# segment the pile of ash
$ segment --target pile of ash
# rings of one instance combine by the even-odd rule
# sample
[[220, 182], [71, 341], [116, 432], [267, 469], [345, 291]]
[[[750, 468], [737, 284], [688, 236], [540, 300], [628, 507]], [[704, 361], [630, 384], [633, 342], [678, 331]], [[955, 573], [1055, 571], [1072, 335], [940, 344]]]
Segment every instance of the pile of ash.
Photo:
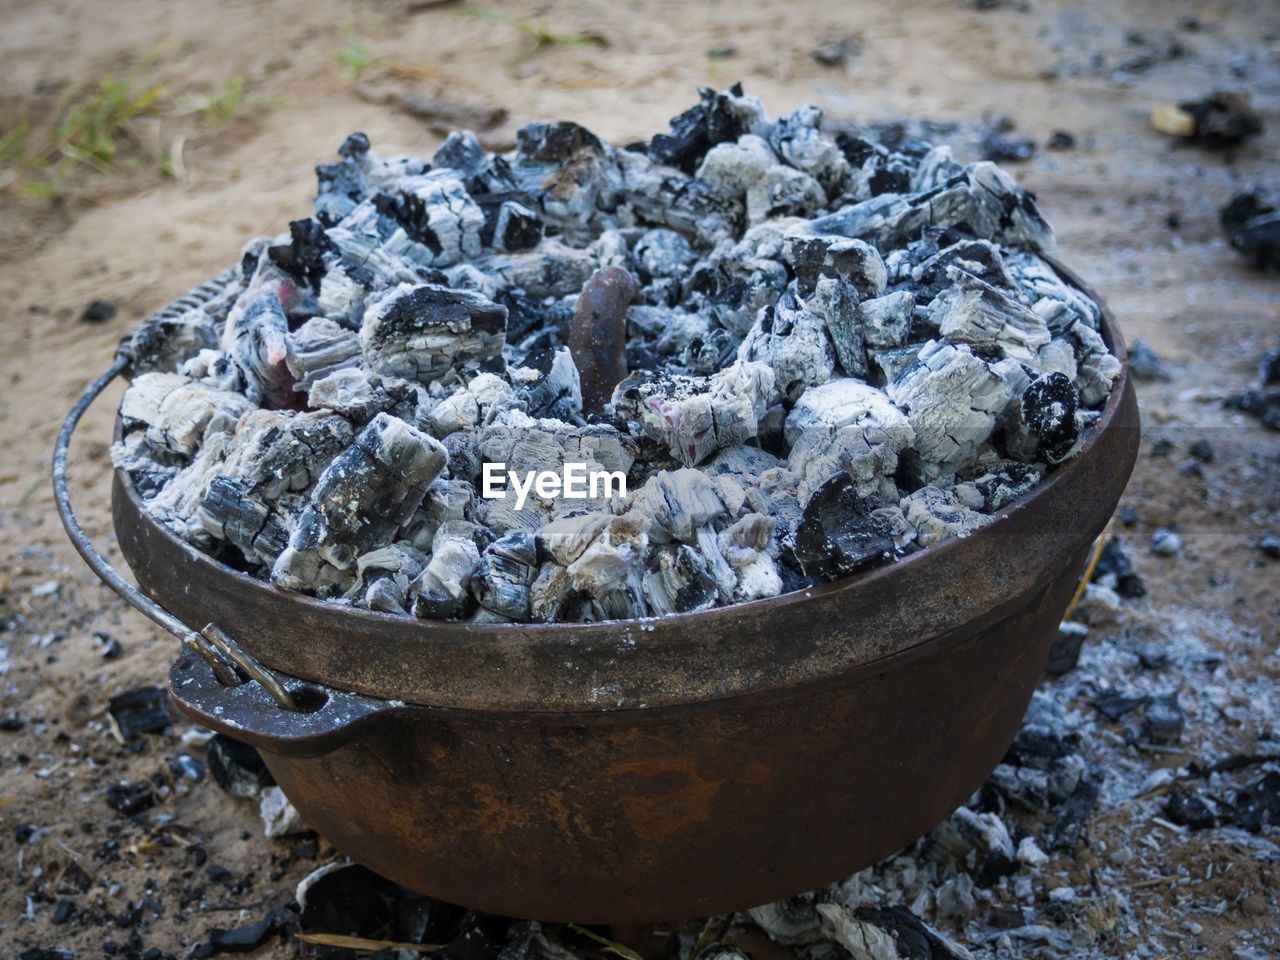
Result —
[[486, 153], [471, 132], [452, 133], [431, 159], [379, 158], [361, 133], [344, 141], [338, 162], [321, 166], [313, 217], [291, 223], [288, 235], [251, 241], [222, 294], [180, 316], [147, 322], [130, 339], [135, 375], [120, 408], [126, 431], [112, 458], [131, 475], [151, 514], [193, 545], [242, 571], [327, 599], [405, 615], [485, 621], [583, 621], [665, 615], [772, 596], [888, 561], [982, 526], [1080, 448], [1122, 368], [1100, 336], [1101, 308], [1042, 259], [1053, 238], [1032, 197], [991, 161], [962, 166], [947, 149], [909, 140], [890, 150], [866, 131], [825, 135], [819, 110], [806, 106], [776, 121], [739, 88], [703, 96], [654, 139], [618, 150], [572, 122], [529, 124], [508, 155]]

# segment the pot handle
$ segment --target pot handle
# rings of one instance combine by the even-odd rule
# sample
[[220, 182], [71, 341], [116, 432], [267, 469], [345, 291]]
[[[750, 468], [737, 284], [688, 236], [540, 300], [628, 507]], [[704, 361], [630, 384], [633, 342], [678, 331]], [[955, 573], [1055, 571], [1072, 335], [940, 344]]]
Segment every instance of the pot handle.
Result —
[[411, 709], [403, 703], [372, 698], [297, 679], [262, 668], [281, 687], [287, 689], [295, 705], [293, 710], [282, 710], [263, 683], [245, 682], [226, 686], [202, 651], [185, 642], [170, 669], [167, 687], [172, 698], [181, 711], [201, 725], [274, 754], [295, 757], [318, 757], [329, 753], [348, 743], [368, 722], [379, 716]]
[[398, 704], [306, 683], [266, 669], [211, 623], [196, 631], [129, 583], [96, 548], [79, 522], [70, 501], [67, 477], [69, 443], [83, 414], [112, 381], [131, 367], [132, 357], [123, 347], [112, 365], [88, 387], [70, 411], [59, 432], [53, 459], [52, 477], [57, 511], [74, 547], [97, 576], [129, 604], [184, 642], [170, 672], [168, 688], [179, 708], [198, 723], [274, 753], [299, 756], [317, 756], [334, 750], [353, 735], [358, 725], [374, 715], [400, 708]]

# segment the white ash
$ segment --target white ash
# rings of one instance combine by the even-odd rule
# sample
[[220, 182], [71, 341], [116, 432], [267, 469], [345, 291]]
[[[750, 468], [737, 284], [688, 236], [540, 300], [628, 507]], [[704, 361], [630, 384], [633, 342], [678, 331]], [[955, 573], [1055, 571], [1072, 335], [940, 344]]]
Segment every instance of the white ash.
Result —
[[[514, 151], [491, 155], [469, 131], [452, 134], [431, 159], [378, 156], [361, 133], [346, 139], [337, 162], [321, 165], [313, 216], [248, 244], [228, 286], [204, 306], [143, 326], [128, 339], [135, 379], [120, 407], [125, 431], [112, 460], [129, 472], [153, 515], [198, 548], [246, 572], [334, 601], [418, 617], [539, 621], [651, 616], [771, 596], [976, 531], [1081, 447], [1121, 370], [1099, 335], [1100, 308], [1039, 258], [1053, 240], [1031, 197], [992, 163], [960, 165], [947, 148], [891, 150], [870, 130], [823, 131], [821, 112], [809, 106], [772, 120], [755, 97], [704, 89], [697, 104], [649, 142], [619, 149], [572, 122], [531, 124], [520, 131]], [[625, 316], [625, 373], [602, 410], [587, 405], [568, 336], [583, 285], [603, 266], [627, 271], [637, 290]], [[576, 465], [625, 482], [575, 499], [558, 492], [484, 497], [485, 468], [500, 464], [516, 478]], [[828, 541], [845, 552], [826, 563], [819, 548]]]

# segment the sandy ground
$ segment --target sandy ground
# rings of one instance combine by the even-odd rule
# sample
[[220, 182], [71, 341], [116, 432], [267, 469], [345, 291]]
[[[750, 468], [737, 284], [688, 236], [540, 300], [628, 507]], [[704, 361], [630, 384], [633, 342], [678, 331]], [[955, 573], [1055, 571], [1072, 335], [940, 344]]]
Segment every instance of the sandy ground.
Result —
[[[149, 735], [124, 748], [109, 736], [99, 712], [111, 694], [161, 680], [176, 643], [119, 602], [77, 559], [56, 520], [47, 472], [57, 425], [85, 383], [109, 363], [115, 342], [143, 316], [234, 261], [243, 242], [309, 213], [313, 166], [358, 128], [383, 152], [430, 153], [442, 136], [427, 123], [369, 98], [406, 90], [509, 112], [485, 137], [496, 145], [529, 119], [571, 117], [618, 143], [649, 136], [693, 100], [695, 87], [743, 81], [776, 115], [809, 101], [838, 119], [956, 121], [958, 151], [973, 159], [976, 131], [1002, 113], [1042, 146], [1054, 129], [1075, 134], [1074, 150], [1039, 153], [1016, 171], [1059, 232], [1059, 255], [1107, 297], [1129, 339], [1144, 338], [1172, 364], [1173, 381], [1140, 384], [1144, 448], [1124, 502], [1139, 520], [1120, 534], [1151, 589], [1111, 630], [1118, 635], [1155, 610], [1172, 619], [1192, 608], [1223, 628], [1207, 639], [1251, 674], [1277, 676], [1278, 566], [1255, 549], [1263, 533], [1280, 533], [1280, 436], [1220, 407], [1222, 395], [1253, 383], [1257, 353], [1277, 343], [1280, 279], [1252, 271], [1225, 245], [1215, 211], [1243, 183], [1276, 175], [1280, 144], [1280, 8], [1272, 2], [1012, 2], [981, 11], [955, 0], [910, 3], [650, 2], [637, 5], [567, 2], [544, 14], [551, 31], [593, 38], [588, 44], [533, 44], [527, 32], [497, 18], [460, 15], [459, 6], [407, 8], [403, 0], [165, 3], [131, 0], [109, 3], [0, 1], [0, 133], [24, 117], [48, 117], [71, 84], [90, 83], [160, 48], [150, 75], [166, 83], [159, 111], [131, 122], [123, 160], [113, 172], [75, 171], [50, 200], [18, 192], [24, 174], [0, 169], [0, 549], [0, 714], [19, 713], [26, 727], [0, 735], [0, 955], [60, 944], [92, 958], [105, 938], [126, 941], [130, 927], [99, 927], [152, 892], [163, 909], [142, 911], [141, 943], [179, 957], [211, 927], [241, 923], [290, 898], [297, 879], [321, 861], [297, 855], [295, 842], [263, 840], [255, 810], [206, 783], [176, 786], [160, 809], [177, 844], [108, 810], [100, 793], [106, 784], [150, 776], [183, 748], [175, 737]], [[1174, 142], [1147, 128], [1151, 106], [1221, 88], [1249, 91], [1269, 130], [1229, 158]], [[109, 546], [107, 445], [114, 397], [93, 411], [74, 450], [72, 490], [87, 530]], [[1229, 956], [1236, 931], [1280, 925], [1276, 868], [1254, 872], [1261, 900], [1198, 917], [1205, 956]], [[73, 862], [92, 879], [69, 924], [52, 926], [53, 903], [28, 894], [54, 890]], [[1172, 837], [1159, 856], [1199, 863], [1239, 857], [1209, 837]], [[244, 100], [223, 124], [190, 106], [234, 78], [244, 78]], [[1178, 914], [1187, 891], [1154, 885], [1129, 893], [1138, 910]], [[809, 56], [816, 45], [856, 34], [862, 46], [842, 67], [822, 67]], [[208, 882], [184, 849], [194, 839], [241, 884], [233, 890]], [[378, 61], [355, 83], [333, 54], [354, 36]], [[1175, 523], [1187, 546], [1177, 559], [1149, 555], [1149, 533]], [[1216, 456], [1198, 475], [1177, 470], [1194, 439], [1208, 438]], [[116, 318], [96, 325], [77, 319], [90, 299], [113, 301]], [[94, 631], [118, 637], [124, 655], [104, 662]], [[483, 9], [532, 18], [537, 8], [494, 0]], [[16, 824], [49, 828], [36, 843], [17, 843]], [[275, 943], [254, 956], [293, 957], [294, 947]], [[1240, 723], [1238, 750], [1266, 723]], [[1167, 458], [1149, 455], [1160, 436], [1176, 445]], [[157, 173], [160, 150], [169, 149], [173, 178]], [[1100, 815], [1090, 835], [1105, 838], [1114, 821]]]

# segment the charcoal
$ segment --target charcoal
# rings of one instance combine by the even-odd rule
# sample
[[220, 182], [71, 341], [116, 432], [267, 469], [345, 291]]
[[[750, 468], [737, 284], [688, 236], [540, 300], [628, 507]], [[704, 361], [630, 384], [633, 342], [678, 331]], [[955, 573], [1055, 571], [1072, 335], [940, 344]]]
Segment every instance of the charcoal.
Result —
[[259, 801], [259, 813], [264, 825], [264, 835], [268, 837], [281, 837], [293, 835], [307, 831], [309, 828], [298, 814], [296, 810], [278, 786], [264, 788]]
[[204, 349], [214, 349], [219, 343], [218, 323], [216, 319], [217, 301], [202, 308], [189, 310], [176, 317], [148, 320], [133, 330], [125, 339], [122, 348], [129, 356], [131, 376], [152, 372], [159, 373], [173, 373], [186, 361]]
[[[1027, 493], [1042, 479], [1042, 470], [1035, 466], [1008, 460], [997, 460], [988, 464], [994, 468], [964, 481], [963, 487], [972, 489], [982, 500], [981, 511], [991, 514], [995, 514], [1010, 503]], [[984, 464], [980, 458], [979, 465]]]
[[1118, 690], [1112, 689], [1100, 693], [1093, 701], [1094, 708], [1108, 721], [1115, 722], [1128, 713], [1148, 703], [1150, 698], [1142, 695], [1134, 696], [1128, 695]]
[[498, 294], [511, 291], [519, 291], [528, 296], [539, 298], [577, 295], [588, 278], [597, 268], [595, 261], [586, 251], [575, 249], [553, 239], [547, 239], [533, 249], [516, 253], [497, 254], [472, 260], [471, 265], [488, 277], [496, 287]]
[[303, 932], [320, 932], [344, 936], [372, 938], [386, 931], [393, 919], [394, 888], [390, 883], [359, 864], [337, 862], [321, 867], [302, 879], [297, 886], [296, 899], [301, 911], [299, 921]]
[[1084, 835], [1088, 819], [1097, 803], [1100, 792], [1099, 786], [1094, 780], [1086, 778], [1081, 780], [1080, 784], [1060, 808], [1060, 812], [1051, 832], [1048, 849], [1056, 851], [1073, 851], [1078, 843]]
[[1260, 833], [1265, 827], [1280, 825], [1280, 772], [1273, 771], [1268, 772], [1258, 779], [1242, 787], [1237, 791], [1234, 803], [1236, 809], [1237, 821], [1242, 828], [1253, 833]]
[[824, 920], [824, 931], [834, 943], [841, 945], [855, 957], [865, 957], [874, 960], [972, 960], [972, 953], [926, 923], [904, 905], [861, 906], [851, 909], [835, 904], [823, 903], [816, 908]]
[[475, 368], [482, 361], [500, 357], [505, 334], [506, 309], [479, 295], [431, 284], [413, 286], [402, 283], [369, 305], [360, 332], [360, 340], [366, 361], [378, 373], [426, 382], [455, 369]]
[[932, 852], [932, 856], [950, 859], [959, 867], [970, 873], [984, 886], [1016, 871], [1017, 867], [1015, 845], [1003, 821], [994, 813], [979, 813], [963, 805], [929, 833], [926, 848]]
[[737, 446], [756, 436], [759, 419], [764, 412], [773, 387], [773, 372], [762, 363], [741, 361], [707, 379], [672, 375], [635, 374], [620, 382], [614, 390], [612, 400], [614, 415], [621, 425], [657, 440], [684, 464], [690, 466], [701, 463], [717, 450]]
[[114, 303], [102, 300], [93, 300], [86, 305], [79, 318], [81, 322], [92, 323], [101, 323], [112, 319], [116, 313], [116, 307]]
[[995, 240], [1014, 248], [1034, 252], [1049, 252], [1054, 246], [1054, 233], [1036, 207], [1033, 195], [1017, 187], [1011, 176], [993, 163], [985, 161], [973, 165], [966, 173], [975, 208], [970, 225], [980, 238]]
[[264, 788], [272, 786], [276, 783], [254, 747], [221, 734], [216, 734], [206, 745], [205, 759], [211, 777], [223, 791], [232, 796], [252, 799], [258, 797]]
[[1272, 190], [1254, 187], [1236, 194], [1220, 211], [1220, 220], [1232, 246], [1259, 268], [1274, 269], [1280, 268], [1280, 204]]
[[1068, 334], [1075, 344], [1079, 373], [1075, 383], [1081, 402], [1088, 407], [1095, 407], [1107, 397], [1113, 384], [1120, 374], [1121, 368], [1119, 360], [1107, 350], [1100, 335], [1095, 329], [1082, 321], [1078, 321], [1069, 329]]
[[855, 287], [859, 299], [877, 297], [884, 293], [887, 275], [882, 258], [876, 249], [863, 241], [837, 236], [817, 236], [802, 234], [786, 237], [784, 256], [796, 274], [797, 292], [804, 299], [813, 293], [819, 277], [835, 278]]
[[652, 616], [663, 616], [675, 613], [686, 613], [708, 608], [714, 604], [718, 593], [717, 586], [702, 557], [688, 545], [680, 544], [674, 548], [659, 551], [643, 577], [643, 589]]
[[313, 383], [307, 393], [308, 406], [319, 411], [334, 411], [356, 427], [363, 427], [379, 413], [386, 413], [408, 420], [417, 419], [419, 408], [424, 404], [424, 395], [419, 386], [395, 377], [381, 377], [359, 368], [346, 368], [334, 371]]
[[914, 449], [920, 458], [924, 479], [939, 477], [973, 459], [979, 446], [991, 435], [997, 415], [1009, 404], [1010, 392], [1004, 381], [965, 344], [956, 345], [940, 341], [928, 341], [914, 361], [887, 385], [886, 392], [891, 400], [906, 412], [915, 437]]
[[313, 218], [289, 222], [290, 243], [286, 245], [275, 245], [268, 248], [266, 253], [270, 260], [299, 285], [314, 289], [318, 287], [325, 271], [324, 254], [333, 249], [321, 223]]
[[213, 952], [208, 955], [250, 953], [267, 942], [271, 936], [295, 920], [296, 916], [289, 908], [278, 908], [259, 921], [236, 928], [212, 928], [207, 936], [207, 943]]
[[1033, 368], [1039, 368], [1039, 352], [1051, 343], [1051, 334], [1040, 316], [1006, 292], [959, 268], [947, 267], [947, 275], [955, 285], [929, 303], [930, 320], [939, 327], [941, 335], [954, 342], [998, 349], [1003, 356]]
[[737, 359], [767, 363], [774, 373], [774, 386], [780, 394], [795, 400], [808, 388], [829, 381], [836, 372], [836, 357], [827, 330], [827, 321], [800, 302], [793, 283], [773, 306], [763, 307], [739, 348]]
[[981, 143], [984, 160], [1006, 162], [1024, 162], [1032, 158], [1035, 151], [1035, 143], [1031, 138], [1017, 136], [996, 130], [992, 130], [984, 134]]
[[1220, 821], [1220, 816], [1214, 803], [1200, 794], [1190, 793], [1180, 786], [1175, 786], [1165, 805], [1165, 815], [1172, 823], [1194, 829], [1207, 829], [1217, 826]]
[[1258, 418], [1264, 426], [1274, 430], [1280, 430], [1280, 390], [1271, 390], [1249, 389], [1230, 396], [1223, 401], [1223, 407], [1240, 410]]
[[1130, 371], [1136, 379], [1147, 382], [1156, 381], [1166, 381], [1171, 379], [1172, 375], [1162, 359], [1150, 346], [1140, 339], [1136, 339], [1128, 347], [1128, 362]]
[[133, 783], [120, 783], [109, 785], [105, 792], [105, 800], [112, 809], [125, 816], [132, 816], [154, 807], [160, 801], [154, 784], [147, 779]]
[[474, 526], [458, 519], [443, 523], [437, 530], [432, 540], [431, 559], [410, 587], [415, 616], [426, 616], [444, 618], [458, 614], [469, 608], [469, 589], [472, 578], [480, 564], [481, 557], [474, 538]]
[[134, 378], [122, 401], [120, 413], [127, 426], [131, 424], [146, 425], [146, 444], [153, 450], [187, 456], [195, 452], [209, 431], [228, 431], [241, 416], [252, 409], [252, 403], [242, 394], [214, 389], [205, 384], [174, 374], [148, 373]]
[[447, 453], [439, 442], [399, 419], [379, 413], [331, 463], [317, 480], [308, 505], [272, 570], [272, 580], [283, 585], [311, 586], [324, 575], [323, 566], [345, 570], [351, 567], [357, 554], [384, 545], [419, 505], [427, 485], [440, 473], [447, 461]]
[[298, 398], [293, 389], [296, 379], [290, 369], [292, 345], [289, 339], [289, 325], [281, 295], [288, 299], [293, 288], [284, 281], [268, 281], [261, 286], [251, 285], [232, 308], [226, 322], [220, 346], [238, 373], [245, 394], [255, 405], [276, 408], [295, 406]]
[[[1091, 431], [1122, 368], [1101, 339], [1101, 308], [1039, 256], [1054, 240], [1032, 197], [989, 160], [967, 165], [902, 124], [824, 134], [822, 111], [806, 105], [774, 120], [738, 87], [700, 92], [700, 101], [650, 142], [618, 150], [574, 122], [532, 123], [518, 132], [515, 150], [495, 156], [471, 132], [452, 132], [432, 158], [380, 157], [363, 134], [347, 138], [335, 162], [318, 167], [315, 215], [247, 244], [223, 291], [176, 319], [146, 322], [128, 341], [134, 381], [123, 402], [124, 436], [111, 450], [156, 519], [197, 549], [249, 573], [324, 599], [395, 614], [489, 622], [607, 619], [660, 614], [774, 596], [973, 531], [1028, 492]], [[561, 473], [572, 463], [609, 479], [582, 501], [532, 487], [534, 474]], [[1035, 796], [1060, 794], [1080, 771], [1068, 763]], [[488, 470], [513, 481], [491, 496]], [[1103, 570], [1103, 582], [1121, 588], [1122, 572]]]
[[445, 397], [432, 407], [426, 421], [435, 437], [442, 438], [458, 430], [472, 428], [488, 419], [492, 411], [512, 407], [516, 400], [515, 392], [507, 382], [491, 373], [480, 373], [464, 386]]
[[1176, 693], [1153, 698], [1145, 707], [1143, 729], [1148, 741], [1158, 744], [1170, 744], [1178, 742], [1181, 738], [1185, 727], [1185, 715], [1178, 703]]
[[915, 239], [927, 227], [949, 228], [971, 219], [976, 212], [974, 194], [964, 184], [915, 195], [884, 193], [810, 221], [804, 231], [813, 235], [831, 234], [864, 240], [883, 250]]
[[885, 295], [862, 300], [857, 307], [862, 326], [862, 335], [865, 347], [870, 350], [884, 351], [902, 347], [907, 341], [915, 308], [915, 300], [911, 291], [901, 290]]
[[1082, 624], [1064, 621], [1060, 624], [1045, 665], [1045, 672], [1051, 675], [1060, 675], [1075, 668], [1083, 642], [1088, 636], [1088, 627]]
[[964, 537], [992, 521], [991, 517], [965, 505], [954, 490], [948, 490], [930, 485], [921, 488], [901, 500], [899, 505], [906, 523], [915, 534], [911, 538], [917, 546], [922, 548], [952, 537]]
[[530, 589], [538, 571], [537, 544], [534, 536], [527, 532], [515, 532], [500, 538], [486, 548], [471, 579], [471, 590], [480, 606], [490, 610], [509, 620], [526, 623], [532, 616]]
[[176, 777], [182, 777], [198, 783], [204, 779], [206, 767], [204, 763], [186, 753], [182, 753], [166, 758], [167, 764]]
[[1040, 452], [1050, 463], [1061, 462], [1076, 443], [1079, 433], [1076, 414], [1079, 402], [1075, 389], [1068, 377], [1056, 372], [1036, 379], [1028, 386], [1022, 396], [1020, 406], [1022, 419], [1038, 440]]
[[740, 85], [723, 94], [704, 88], [700, 92], [702, 102], [669, 121], [671, 134], [657, 134], [649, 145], [648, 154], [655, 162], [674, 166], [691, 175], [707, 151], [717, 144], [735, 141], [744, 133], [753, 131], [763, 119], [763, 110], [754, 98], [743, 97]]
[[787, 287], [787, 271], [784, 265], [775, 260], [752, 256], [740, 260], [717, 258], [713, 255], [709, 262], [694, 268], [687, 282], [690, 288], [690, 304], [700, 307], [730, 332], [740, 337], [748, 333], [762, 310], [773, 306]]
[[167, 691], [162, 687], [142, 687], [112, 697], [108, 703], [108, 711], [115, 722], [121, 736], [126, 740], [131, 740], [142, 733], [163, 733], [170, 729], [172, 722], [169, 711], [169, 700]]
[[1252, 109], [1247, 95], [1234, 92], [1216, 91], [1199, 100], [1183, 101], [1178, 104], [1178, 109], [1192, 119], [1192, 137], [1200, 144], [1211, 149], [1225, 149], [1237, 146], [1264, 131], [1262, 117]]
[[513, 253], [531, 249], [537, 246], [543, 238], [544, 226], [535, 213], [527, 207], [514, 201], [505, 201], [499, 205], [494, 224], [492, 244], [499, 251]]
[[335, 321], [322, 317], [307, 320], [298, 330], [289, 335], [290, 349], [286, 362], [290, 372], [296, 379], [295, 391], [308, 391], [315, 382], [338, 370], [357, 366], [361, 356], [361, 346], [358, 336]]
[[637, 242], [634, 251], [637, 264], [642, 274], [650, 278], [677, 277], [699, 260], [687, 239], [675, 230], [659, 228], [646, 231]]
[[1157, 643], [1149, 642], [1138, 645], [1134, 652], [1138, 656], [1140, 665], [1145, 669], [1154, 670], [1162, 668], [1170, 663], [1170, 655], [1167, 648]]
[[1128, 599], [1136, 599], [1146, 595], [1147, 591], [1145, 580], [1134, 570], [1131, 560], [1116, 538], [1111, 538], [1105, 545], [1095, 568], [1093, 582], [1101, 582], [1105, 577], [1114, 580], [1114, 588], [1121, 597]]
[[890, 527], [886, 520], [875, 513], [875, 506], [856, 494], [856, 484], [848, 474], [837, 474], [813, 492], [806, 505], [795, 540], [795, 556], [806, 574], [828, 578], [845, 575], [893, 556], [895, 549]]
[[862, 497], [896, 497], [896, 489], [892, 480], [898, 465], [898, 455], [913, 442], [914, 434], [906, 416], [887, 400], [882, 392], [856, 380], [842, 379], [807, 389], [786, 419], [786, 435], [791, 447], [789, 466], [800, 479], [798, 494], [802, 500], [833, 476], [843, 472], [853, 481], [856, 493]]

